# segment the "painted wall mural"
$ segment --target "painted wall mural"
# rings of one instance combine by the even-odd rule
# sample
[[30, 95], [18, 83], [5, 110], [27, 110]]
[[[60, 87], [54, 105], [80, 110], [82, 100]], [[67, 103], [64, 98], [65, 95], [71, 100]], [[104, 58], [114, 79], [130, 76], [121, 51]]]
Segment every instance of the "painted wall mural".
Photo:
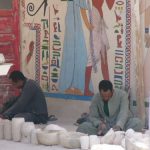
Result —
[[134, 52], [132, 49], [132, 37], [131, 33], [132, 23], [131, 25], [132, 12], [131, 8], [133, 4], [130, 0], [73, 0], [21, 0], [22, 38], [22, 68], [26, 76], [37, 80], [45, 92], [45, 95], [60, 98], [82, 100], [90, 100], [92, 95], [98, 91], [98, 84], [101, 79], [110, 79], [116, 88], [130, 89], [131, 95], [130, 93], [131, 101], [136, 101], [136, 90], [132, 87], [136, 87], [136, 78], [132, 75], [135, 74], [136, 68]]
[[142, 43], [143, 55], [143, 63], [144, 67], [143, 71], [144, 75], [143, 73], [144, 79], [143, 77], [144, 81], [144, 94], [146, 109], [146, 115], [147, 121], [145, 122], [149, 122], [148, 125], [149, 123], [149, 127], [150, 129], [150, 106], [149, 108], [150, 100], [150, 78], [149, 80], [150, 74], [150, 58], [149, 60], [150, 54], [150, 17], [149, 19], [150, 11], [150, 1], [148, 0], [140, 0], [139, 2], [140, 10], [139, 12], [141, 20], [141, 33], [142, 41], [141, 39]]

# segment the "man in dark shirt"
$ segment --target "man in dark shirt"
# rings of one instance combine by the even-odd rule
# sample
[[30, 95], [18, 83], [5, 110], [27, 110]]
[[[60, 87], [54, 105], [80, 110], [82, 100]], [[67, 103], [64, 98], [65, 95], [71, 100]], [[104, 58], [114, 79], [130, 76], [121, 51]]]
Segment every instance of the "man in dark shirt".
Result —
[[45, 97], [40, 87], [34, 80], [28, 79], [24, 76], [22, 72], [18, 71], [13, 71], [9, 76], [10, 81], [11, 81], [13, 86], [21, 90], [21, 92], [19, 96], [17, 97], [11, 98], [11, 102], [9, 104], [9, 101], [6, 103], [10, 105], [4, 105], [4, 108], [3, 108], [0, 116], [3, 118], [6, 118], [11, 120], [14, 117], [22, 117], [26, 120], [24, 121], [31, 121], [35, 123], [36, 124], [42, 123], [46, 123], [48, 119], [48, 114], [46, 102]]

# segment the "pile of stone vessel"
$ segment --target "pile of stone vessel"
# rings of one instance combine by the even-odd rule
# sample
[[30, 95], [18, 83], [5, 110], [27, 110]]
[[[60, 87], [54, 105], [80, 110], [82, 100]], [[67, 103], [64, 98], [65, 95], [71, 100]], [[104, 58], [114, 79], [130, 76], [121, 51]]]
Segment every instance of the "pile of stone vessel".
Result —
[[43, 127], [37, 126], [32, 122], [26, 122], [25, 123], [24, 118], [13, 118], [11, 121], [6, 119], [0, 119], [0, 139], [7, 140], [11, 140], [15, 142], [21, 142], [31, 144], [51, 146], [56, 145], [60, 145], [65, 148], [72, 149], [78, 149], [89, 150], [87, 149], [96, 150], [146, 150], [150, 150], [150, 130], [148, 130], [143, 133], [139, 132], [135, 132], [134, 130], [130, 129], [125, 132], [123, 131], [116, 131], [116, 132], [112, 129], [111, 129], [103, 136], [92, 135], [88, 135], [81, 133], [73, 131], [68, 131], [64, 128], [60, 126], [53, 124], [49, 124]]

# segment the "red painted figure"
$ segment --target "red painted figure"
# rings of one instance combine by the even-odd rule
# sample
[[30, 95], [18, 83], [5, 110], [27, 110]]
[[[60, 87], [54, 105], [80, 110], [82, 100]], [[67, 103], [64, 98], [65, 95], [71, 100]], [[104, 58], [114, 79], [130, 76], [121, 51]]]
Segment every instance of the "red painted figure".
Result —
[[[103, 79], [108, 80], [109, 80], [109, 74], [107, 58], [107, 51], [110, 47], [109, 46], [109, 42], [107, 37], [106, 30], [107, 27], [104, 20], [102, 7], [104, 3], [104, 0], [92, 0], [92, 24], [94, 27], [92, 31], [93, 43], [93, 47], [95, 58], [96, 66], [99, 59], [101, 62], [101, 69], [103, 77]], [[91, 77], [92, 65], [92, 55], [88, 61], [88, 62], [85, 73], [85, 84], [84, 95], [88, 96], [92, 96], [93, 94], [89, 89], [89, 85]], [[116, 0], [105, 0], [108, 7], [111, 10], [115, 1]]]
[[33, 55], [34, 47], [34, 42], [32, 40], [29, 45], [29, 52], [26, 57], [26, 64], [28, 64], [31, 59], [32, 55]]

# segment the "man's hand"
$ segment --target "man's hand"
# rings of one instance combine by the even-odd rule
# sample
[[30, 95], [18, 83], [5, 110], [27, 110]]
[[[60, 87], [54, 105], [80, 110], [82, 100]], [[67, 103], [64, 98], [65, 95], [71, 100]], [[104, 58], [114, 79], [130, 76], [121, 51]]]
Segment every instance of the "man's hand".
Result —
[[105, 123], [103, 122], [102, 122], [99, 124], [98, 131], [97, 135], [99, 136], [103, 136], [107, 131], [107, 128]]
[[113, 130], [116, 131], [121, 131], [122, 130], [120, 126], [116, 125], [114, 127], [113, 125]]
[[1, 114], [0, 113], [0, 118], [3, 119], [5, 119], [3, 115]]
[[0, 114], [0, 118], [3, 119], [10, 119], [8, 117], [2, 114]]

